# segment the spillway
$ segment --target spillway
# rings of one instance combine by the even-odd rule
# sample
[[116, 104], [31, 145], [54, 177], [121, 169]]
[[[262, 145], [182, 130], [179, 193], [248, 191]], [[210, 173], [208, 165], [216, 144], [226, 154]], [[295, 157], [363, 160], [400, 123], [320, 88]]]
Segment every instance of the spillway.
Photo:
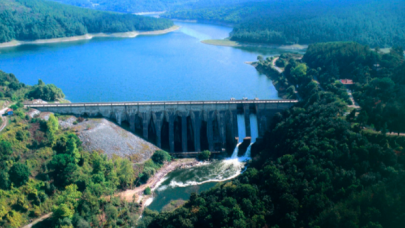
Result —
[[235, 148], [232, 154], [231, 159], [234, 159], [238, 157], [239, 147], [239, 146], [243, 141], [243, 140], [246, 136], [246, 130], [245, 119], [243, 114], [238, 114], [237, 116], [238, 134], [238, 143]]
[[238, 114], [237, 117], [238, 133], [238, 142], [241, 143], [243, 142], [243, 140], [246, 136], [246, 130], [245, 119], [243, 114]]
[[249, 146], [246, 151], [245, 155], [243, 157], [250, 159], [251, 155], [251, 149], [252, 145], [256, 142], [257, 139], [259, 134], [258, 131], [258, 123], [256, 114], [252, 114], [252, 112], [249, 117], [250, 121], [251, 135], [251, 142]]

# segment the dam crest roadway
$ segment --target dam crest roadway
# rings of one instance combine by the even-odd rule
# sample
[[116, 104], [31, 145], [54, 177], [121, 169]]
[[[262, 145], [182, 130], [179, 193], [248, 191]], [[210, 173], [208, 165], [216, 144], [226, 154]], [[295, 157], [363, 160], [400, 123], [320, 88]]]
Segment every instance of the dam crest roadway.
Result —
[[237, 115], [243, 114], [245, 118], [245, 127], [246, 137], [251, 137], [250, 114], [256, 115], [258, 128], [259, 138], [263, 136], [271, 123], [273, 117], [276, 113], [289, 108], [298, 102], [297, 100], [256, 100], [201, 101], [134, 102], [84, 103], [49, 104], [26, 104], [25, 107], [37, 109], [42, 112], [51, 112], [61, 114], [95, 118], [100, 117], [115, 120], [117, 124], [127, 127], [134, 133], [155, 144], [162, 149], [172, 152], [198, 152], [203, 150], [220, 151], [224, 149], [231, 150], [235, 147], [238, 136], [238, 130]]

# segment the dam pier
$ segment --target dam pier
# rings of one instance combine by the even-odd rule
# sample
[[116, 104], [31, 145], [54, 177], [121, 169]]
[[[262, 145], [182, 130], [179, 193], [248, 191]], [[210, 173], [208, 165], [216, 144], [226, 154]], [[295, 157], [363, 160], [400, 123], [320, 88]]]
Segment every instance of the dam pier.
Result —
[[262, 137], [271, 123], [272, 119], [275, 114], [296, 104], [299, 101], [293, 100], [230, 100], [228, 101], [178, 101], [156, 102], [123, 102], [101, 103], [78, 103], [56, 104], [33, 104], [25, 105], [25, 107], [37, 109], [42, 112], [51, 112], [61, 114], [93, 118], [101, 117], [114, 120], [117, 124], [128, 127], [133, 132], [161, 148], [171, 152], [198, 152], [203, 150], [218, 151], [225, 149], [233, 149], [238, 141], [238, 116], [243, 115], [245, 122], [244, 127], [245, 137], [251, 137], [251, 116], [254, 114], [257, 120], [258, 137]]

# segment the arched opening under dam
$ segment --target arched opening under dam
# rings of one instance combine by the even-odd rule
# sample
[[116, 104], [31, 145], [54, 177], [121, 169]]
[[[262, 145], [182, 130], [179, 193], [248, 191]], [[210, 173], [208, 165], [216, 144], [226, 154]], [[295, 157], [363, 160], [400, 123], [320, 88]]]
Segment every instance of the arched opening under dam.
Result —
[[162, 122], [161, 133], [161, 149], [165, 150], [170, 152], [170, 148], [169, 131], [169, 122], [168, 122], [165, 117]]
[[194, 139], [195, 141], [194, 132], [193, 123], [191, 118], [189, 115], [187, 118], [187, 148], [188, 152], [192, 152], [196, 151], [195, 146]]
[[155, 123], [153, 119], [154, 118], [151, 118], [148, 125], [148, 141], [156, 145], [157, 143], [157, 136]]
[[135, 118], [135, 134], [139, 136], [143, 137], [143, 119], [140, 115], [136, 115]]
[[207, 122], [203, 120], [201, 121], [200, 136], [200, 141], [201, 151], [208, 150], [209, 150], [208, 138], [207, 133]]
[[180, 116], [177, 116], [174, 121], [174, 147], [175, 152], [183, 152], [182, 143], [182, 121]]

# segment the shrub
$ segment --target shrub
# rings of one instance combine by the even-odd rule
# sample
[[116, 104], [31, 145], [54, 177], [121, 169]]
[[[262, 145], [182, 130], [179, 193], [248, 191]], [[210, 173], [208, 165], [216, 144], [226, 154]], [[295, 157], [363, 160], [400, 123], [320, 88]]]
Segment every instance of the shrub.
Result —
[[13, 165], [9, 172], [10, 177], [10, 181], [17, 187], [24, 185], [28, 180], [29, 179], [30, 171], [28, 167], [24, 164], [18, 162]]
[[198, 154], [198, 160], [204, 161], [209, 159], [211, 155], [211, 152], [207, 150], [203, 151]]
[[146, 187], [148, 188], [145, 188], [144, 193], [146, 195], [151, 195], [151, 191], [150, 187]]
[[170, 161], [171, 160], [171, 156], [166, 152], [161, 150], [156, 151], [153, 155], [152, 158], [152, 160], [157, 164], [162, 164], [166, 161]]

